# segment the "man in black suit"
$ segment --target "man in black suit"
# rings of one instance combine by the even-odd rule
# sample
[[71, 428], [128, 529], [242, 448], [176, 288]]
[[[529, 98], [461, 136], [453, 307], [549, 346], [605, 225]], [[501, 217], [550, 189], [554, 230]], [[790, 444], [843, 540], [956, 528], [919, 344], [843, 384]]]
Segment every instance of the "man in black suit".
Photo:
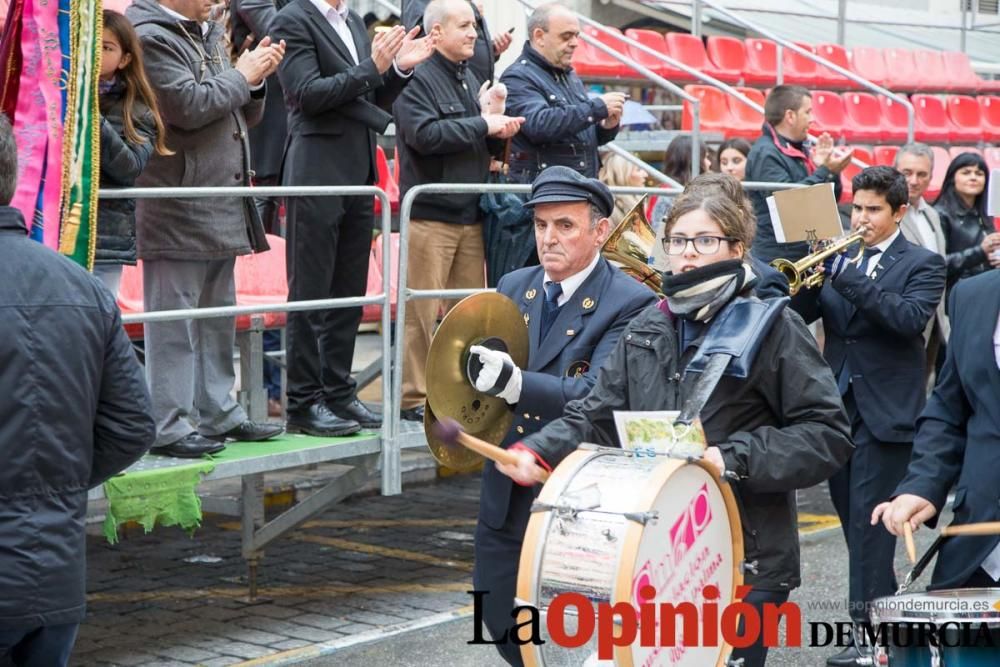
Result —
[[[288, 185], [368, 186], [376, 181], [375, 132], [384, 132], [391, 119], [388, 109], [414, 67], [433, 53], [432, 38], [415, 39], [416, 31], [407, 32], [399, 26], [377, 34], [370, 43], [361, 17], [347, 7], [346, 0], [296, 0], [281, 10], [271, 26], [272, 37], [287, 42], [286, 56], [279, 73], [289, 114], [282, 183]], [[351, 371], [357, 329], [362, 316], [361, 307], [288, 314], [288, 431], [324, 436], [347, 435], [365, 428], [379, 428], [382, 418], [358, 401]], [[290, 301], [363, 296], [365, 292], [373, 222], [373, 197], [289, 197], [287, 206], [288, 224], [287, 266]]]
[[[822, 316], [826, 338], [824, 356], [834, 372], [851, 424], [856, 449], [847, 464], [829, 481], [830, 491], [848, 544], [850, 577], [849, 594], [851, 617], [856, 623], [867, 620], [866, 605], [876, 598], [892, 594], [896, 588], [893, 566], [895, 538], [867, 524], [875, 505], [890, 494], [904, 475], [911, 451], [916, 420], [925, 402], [923, 332], [943, 293], [946, 276], [942, 257], [907, 241], [898, 228], [907, 208], [908, 190], [905, 178], [893, 168], [881, 166], [866, 169], [853, 178], [852, 229], [864, 229], [865, 254], [859, 266], [852, 263], [846, 255], [831, 256], [823, 267], [828, 277], [821, 290], [801, 290], [791, 303], [808, 323]], [[853, 645], [827, 661], [827, 665], [855, 665], [860, 655]]]
[[[919, 421], [911, 460], [905, 477], [895, 490], [893, 500], [879, 505], [872, 514], [871, 524], [875, 525], [880, 519], [892, 535], [901, 535], [903, 523], [909, 521], [914, 530], [923, 522], [933, 527], [951, 488], [955, 485], [954, 524], [965, 524], [1000, 520], [998, 453], [1000, 449], [1000, 344], [1000, 271], [990, 271], [958, 283], [950, 294], [949, 313], [952, 330], [945, 361], [935, 389]], [[943, 542], [929, 588], [997, 587], [1000, 579], [1000, 536], [955, 536]]]

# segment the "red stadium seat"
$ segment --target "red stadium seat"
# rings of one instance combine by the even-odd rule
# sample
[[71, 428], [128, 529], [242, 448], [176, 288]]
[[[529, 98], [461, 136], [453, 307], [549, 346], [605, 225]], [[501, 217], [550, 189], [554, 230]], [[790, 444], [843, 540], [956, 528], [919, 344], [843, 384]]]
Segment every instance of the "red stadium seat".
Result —
[[915, 137], [917, 141], [926, 142], [949, 142], [955, 129], [948, 117], [944, 102], [939, 97], [931, 95], [916, 94], [911, 97], [911, 102], [914, 106], [916, 122], [915, 129]]
[[[240, 256], [235, 261], [235, 284], [237, 305], [258, 305], [287, 302], [288, 291], [286, 279], [286, 261], [285, 240], [277, 236], [267, 235], [270, 251]], [[269, 329], [284, 327], [286, 320], [286, 313], [264, 313], [264, 327]], [[236, 322], [237, 331], [250, 329], [251, 320], [250, 316], [238, 316]]]
[[[857, 88], [857, 84], [843, 75], [825, 66], [817, 65], [817, 85], [824, 88], [844, 89]], [[843, 46], [836, 44], [817, 44], [814, 50], [817, 55], [849, 71], [853, 71], [850, 64], [847, 53]]]
[[[663, 77], [673, 80], [693, 80], [693, 77], [675, 68], [646, 52], [628, 44], [628, 55], [639, 63]], [[625, 31], [625, 36], [665, 55], [669, 54], [663, 34], [654, 30], [642, 29], [629, 29]]]
[[[783, 48], [783, 77], [785, 83], [802, 85], [809, 87], [817, 86], [819, 68], [816, 62], [788, 48]], [[801, 42], [794, 43], [812, 54], [814, 51], [812, 45]]]
[[843, 101], [837, 93], [819, 90], [812, 92], [813, 116], [813, 129], [818, 132], [829, 132], [835, 139], [843, 136], [846, 119]]
[[[634, 78], [638, 76], [635, 71], [609, 54], [603, 51], [581, 38], [578, 47], [574, 52], [572, 60], [572, 66], [582, 78]], [[581, 32], [620, 52], [627, 52], [626, 44], [590, 26], [584, 26]]]
[[[700, 100], [700, 127], [703, 132], [713, 132], [726, 134], [734, 123], [732, 118], [726, 94], [715, 87], [694, 84], [685, 86], [685, 91]], [[690, 103], [685, 100], [683, 104], [682, 119], [682, 129], [686, 131], [693, 129], [693, 120]]]
[[883, 135], [885, 141], [904, 143], [908, 137], [908, 113], [905, 107], [890, 98], [883, 96], [879, 96], [878, 100], [882, 113]]
[[[728, 100], [732, 121], [732, 127], [726, 134], [727, 138], [739, 137], [753, 141], [760, 136], [764, 120], [763, 113], [755, 110], [733, 96], [729, 96]], [[756, 89], [743, 87], [735, 88], [744, 95], [763, 107], [765, 100], [764, 93]]]
[[[853, 177], [862, 171], [862, 168], [856, 165], [852, 162], [847, 165], [841, 173], [842, 193], [840, 199], [840, 203], [849, 203], [852, 201], [853, 191], [852, 181]], [[869, 165], [874, 165], [875, 161], [871, 152], [864, 148], [857, 146], [852, 146], [853, 152], [853, 158], [857, 159]]]
[[906, 49], [887, 48], [883, 53], [887, 75], [887, 86], [895, 92], [901, 91], [912, 91], [921, 89], [922, 75], [918, 70], [912, 52]]
[[[400, 202], [400, 192], [397, 179], [390, 170], [387, 158], [384, 151], [381, 146], [376, 146], [376, 153], [377, 178], [376, 186], [384, 190], [389, 197], [391, 209], [393, 213], [398, 213]], [[374, 205], [374, 212], [376, 216], [380, 215], [382, 210], [380, 198], [375, 198]], [[396, 165], [398, 171], [398, 151], [397, 153]]]
[[695, 69], [705, 73], [727, 83], [736, 83], [741, 77], [741, 71], [736, 69], [731, 70], [718, 68], [709, 60], [704, 44], [700, 38], [687, 33], [669, 32], [665, 37], [668, 51], [672, 57]]
[[852, 51], [852, 70], [860, 76], [880, 86], [887, 86], [889, 77], [882, 49], [875, 47], [855, 47]]
[[994, 79], [990, 80], [978, 77], [977, 92], [988, 94], [995, 94], [1000, 93], [1000, 79]]
[[889, 146], [882, 145], [874, 147], [873, 152], [875, 163], [877, 165], [890, 166], [894, 166], [896, 156], [899, 150], [899, 146]]
[[950, 80], [941, 51], [926, 50], [914, 50], [913, 56], [919, 76], [918, 90], [927, 91], [953, 91], [955, 84]]
[[988, 141], [996, 141], [1000, 140], [1000, 97], [992, 96], [981, 96], [978, 98], [981, 114], [981, 126], [983, 134], [983, 138]]
[[953, 160], [960, 155], [964, 153], [973, 153], [985, 159], [985, 154], [979, 149], [975, 147], [963, 146], [951, 146], [948, 150], [950, 158]]
[[983, 134], [981, 126], [981, 111], [977, 98], [961, 95], [950, 95], [945, 102], [948, 115], [953, 127], [950, 140], [956, 142], [975, 143], [981, 140]]
[[[140, 259], [136, 265], [124, 265], [117, 300], [122, 315], [140, 313], [144, 312], [144, 305], [142, 271], [142, 262]], [[130, 323], [123, 326], [131, 339], [143, 339], [143, 323]]]
[[[381, 236], [373, 239], [370, 253], [366, 297], [377, 296], [383, 294], [382, 285], [383, 276], [382, 265], [383, 252]], [[398, 286], [398, 275], [400, 238], [399, 233], [391, 233], [390, 238], [390, 293], [391, 315], [395, 317]], [[381, 306], [372, 304], [363, 307], [363, 322], [370, 323], [379, 322], [381, 317]]]
[[845, 136], [848, 141], [862, 143], [877, 142], [886, 138], [883, 129], [882, 112], [877, 98], [873, 94], [858, 92], [845, 92], [842, 96], [845, 113]]
[[740, 71], [742, 80], [748, 85], [767, 85], [773, 83], [773, 77], [769, 78], [755, 77], [748, 69], [748, 63], [746, 49], [744, 42], [738, 38], [722, 36], [709, 36], [707, 42], [707, 52], [710, 60], [719, 70]]
[[747, 67], [744, 71], [744, 79], [748, 84], [759, 85], [771, 85], [776, 83], [777, 64], [775, 43], [767, 39], [747, 38], [745, 44]]
[[944, 51], [942, 55], [947, 76], [952, 84], [952, 89], [961, 92], [974, 93], [979, 87], [979, 78], [972, 68], [970, 59], [967, 54], [956, 51]]
[[925, 193], [924, 197], [926, 201], [931, 202], [936, 199], [941, 189], [951, 158], [948, 150], [940, 146], [932, 146], [931, 149], [933, 153], [933, 168], [930, 186]]
[[983, 152], [983, 154], [988, 166], [991, 170], [996, 169], [1000, 169], [1000, 147], [986, 147]]

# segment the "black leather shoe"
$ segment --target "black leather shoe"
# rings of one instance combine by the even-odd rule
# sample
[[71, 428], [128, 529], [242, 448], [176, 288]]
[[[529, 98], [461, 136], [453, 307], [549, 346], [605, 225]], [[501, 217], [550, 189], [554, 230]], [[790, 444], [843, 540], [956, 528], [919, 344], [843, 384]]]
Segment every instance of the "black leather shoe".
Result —
[[314, 403], [302, 409], [288, 412], [286, 427], [288, 433], [301, 433], [321, 437], [335, 437], [351, 435], [361, 430], [361, 426], [358, 422], [351, 419], [343, 419], [334, 414], [322, 403]]
[[225, 444], [207, 438], [197, 433], [192, 433], [177, 441], [164, 446], [154, 447], [149, 451], [153, 454], [181, 458], [199, 458], [205, 455], [217, 453], [225, 449]]
[[226, 432], [218, 435], [204, 437], [220, 442], [224, 442], [228, 440], [247, 442], [263, 441], [276, 437], [284, 432], [284, 426], [280, 424], [271, 422], [256, 422], [247, 420]]
[[344, 406], [330, 408], [333, 413], [338, 417], [345, 419], [352, 420], [360, 424], [362, 428], [371, 429], [379, 429], [382, 425], [382, 414], [374, 412], [369, 409], [358, 399], [354, 399], [353, 401]]
[[424, 422], [425, 411], [425, 407], [422, 405], [411, 408], [401, 410], [400, 415], [402, 420], [420, 422]]
[[854, 667], [869, 664], [869, 657], [866, 650], [864, 654], [852, 643], [840, 652], [830, 657], [826, 660], [826, 664], [830, 667]]

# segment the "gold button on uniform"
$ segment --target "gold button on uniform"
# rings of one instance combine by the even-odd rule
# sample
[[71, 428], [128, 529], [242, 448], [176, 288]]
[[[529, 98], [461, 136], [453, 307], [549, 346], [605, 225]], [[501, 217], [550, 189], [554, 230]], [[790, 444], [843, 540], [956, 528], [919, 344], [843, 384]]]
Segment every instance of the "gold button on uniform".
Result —
[[518, 434], [523, 434], [524, 432], [524, 428], [520, 425], [516, 427], [516, 432], [517, 430]]

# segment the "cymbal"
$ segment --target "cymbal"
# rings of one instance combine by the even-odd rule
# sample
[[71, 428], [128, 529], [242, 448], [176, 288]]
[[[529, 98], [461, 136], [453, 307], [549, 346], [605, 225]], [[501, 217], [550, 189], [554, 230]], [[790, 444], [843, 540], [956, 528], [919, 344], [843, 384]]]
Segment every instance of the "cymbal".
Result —
[[[424, 429], [430, 451], [439, 464], [458, 472], [468, 472], [477, 468], [480, 463], [484, 461], [484, 457], [474, 451], [456, 443], [448, 443], [442, 440], [434, 434], [433, 425], [438, 419], [427, 404], [424, 415]], [[478, 438], [494, 444], [499, 444], [507, 434], [513, 419], [513, 413], [509, 413], [511, 417], [507, 420], [501, 420], [485, 432], [477, 434]], [[491, 461], [486, 460], [486, 465], [491, 465]]]
[[506, 351], [521, 369], [527, 365], [529, 348], [527, 327], [517, 306], [509, 298], [497, 293], [479, 293], [463, 299], [445, 316], [432, 341], [426, 363], [427, 405], [435, 414], [457, 420], [464, 431], [482, 437], [484, 433], [495, 433], [505, 426], [499, 436], [501, 440], [513, 422], [513, 415], [505, 400], [478, 392], [467, 380], [466, 369], [470, 347], [479, 344]]

